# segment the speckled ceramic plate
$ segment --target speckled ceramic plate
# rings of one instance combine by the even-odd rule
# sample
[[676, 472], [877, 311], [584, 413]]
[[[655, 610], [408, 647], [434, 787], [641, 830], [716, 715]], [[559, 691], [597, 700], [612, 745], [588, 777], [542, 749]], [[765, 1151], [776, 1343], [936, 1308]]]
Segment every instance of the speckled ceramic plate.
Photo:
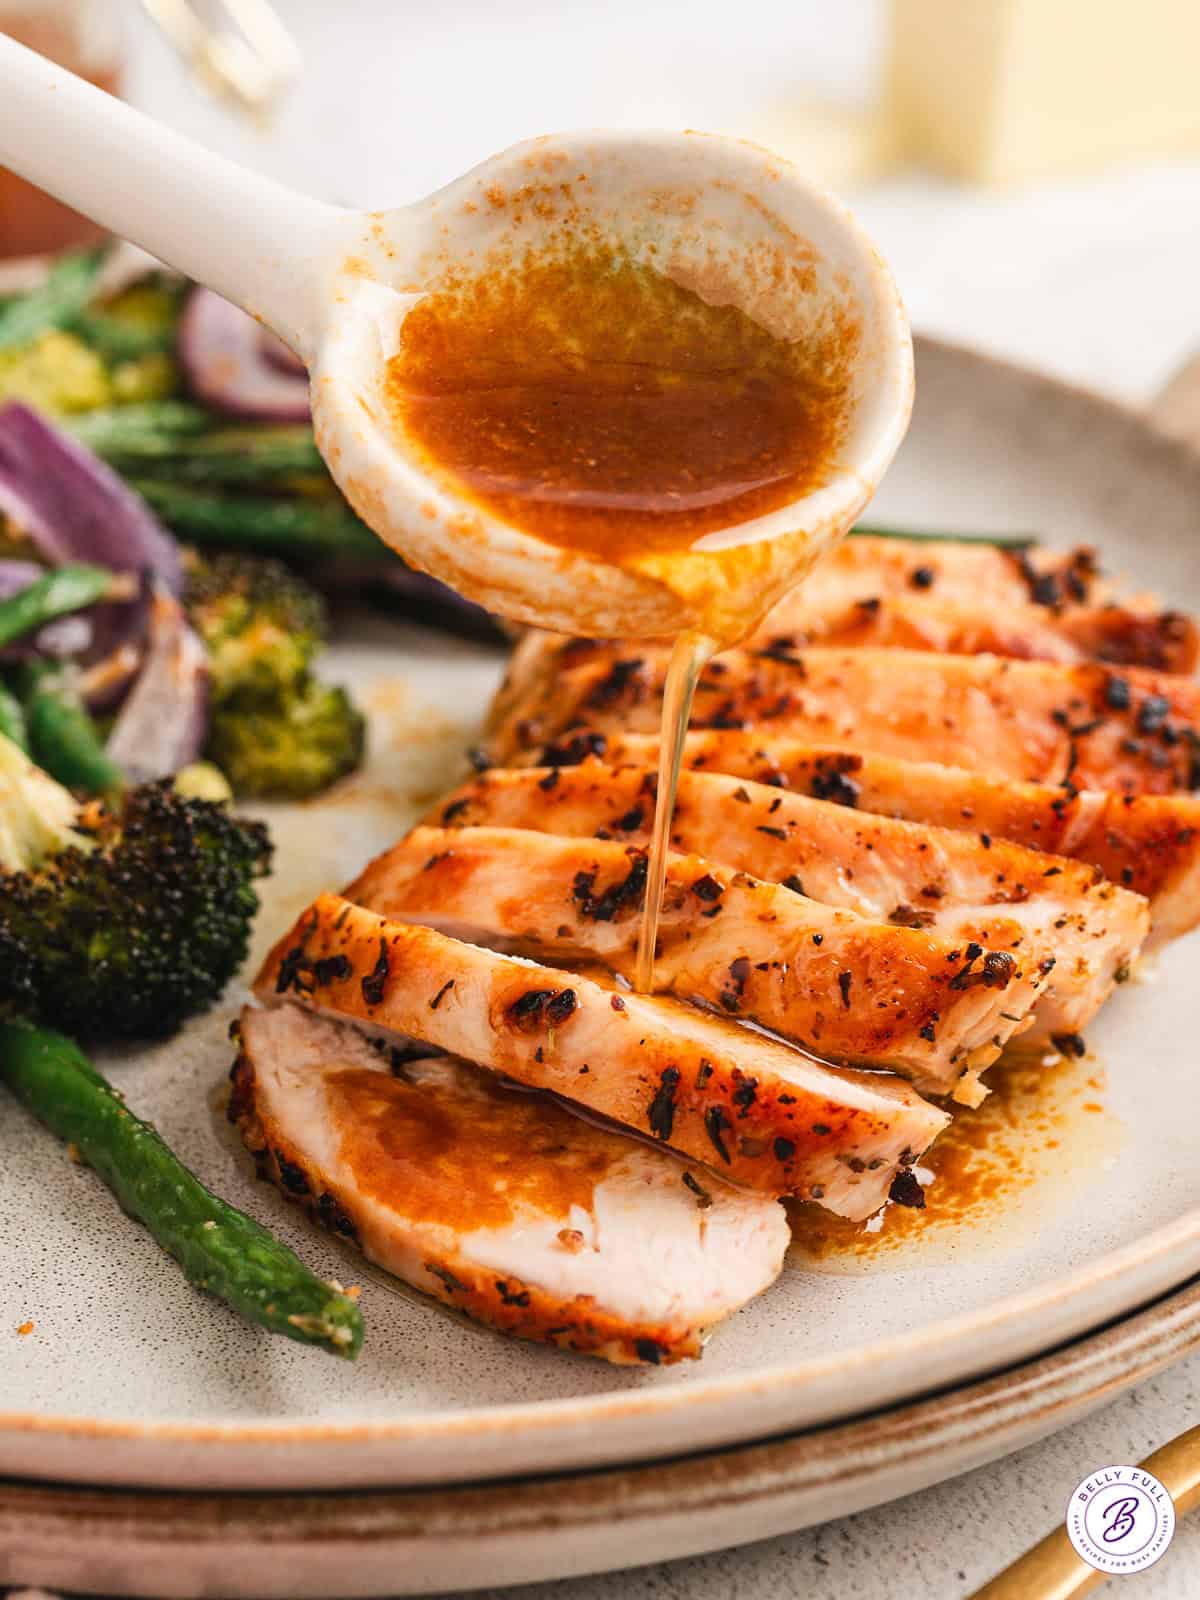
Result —
[[163, 1492], [31, 1484], [0, 1483], [0, 1582], [132, 1596], [277, 1600], [461, 1592], [671, 1560], [766, 1538], [876, 1506], [992, 1461], [1075, 1421], [1200, 1346], [1200, 1281], [1111, 1327], [989, 1379], [855, 1421], [678, 1460], [498, 1483], [327, 1494]]
[[[1125, 987], [1092, 1033], [1095, 1058], [1065, 1085], [1050, 1128], [1041, 1127], [1033, 1180], [963, 1226], [938, 1228], [910, 1248], [790, 1266], [777, 1286], [718, 1333], [700, 1364], [660, 1371], [616, 1370], [470, 1328], [371, 1275], [255, 1181], [222, 1122], [220, 1099], [230, 1051], [224, 1034], [238, 994], [168, 1047], [107, 1064], [129, 1097], [212, 1185], [274, 1226], [322, 1272], [362, 1282], [369, 1343], [356, 1368], [247, 1328], [222, 1306], [190, 1291], [145, 1234], [122, 1218], [94, 1178], [13, 1109], [0, 1123], [0, 1342], [0, 1473], [98, 1483], [250, 1489], [417, 1485], [625, 1463], [727, 1445], [848, 1417], [1028, 1358], [1149, 1301], [1200, 1270], [1200, 1166], [1196, 1161], [1196, 939], [1168, 950], [1146, 982]], [[921, 344], [914, 428], [876, 506], [877, 518], [944, 528], [1036, 529], [1057, 542], [1085, 538], [1100, 544], [1108, 561], [1183, 606], [1200, 607], [1200, 461], [1121, 409], [1044, 379], [929, 342]], [[330, 665], [357, 685], [374, 717], [371, 767], [339, 796], [275, 815], [279, 865], [259, 927], [259, 947], [320, 888], [343, 880], [400, 831], [451, 777], [500, 668], [495, 655], [413, 629], [370, 624], [343, 639]]]

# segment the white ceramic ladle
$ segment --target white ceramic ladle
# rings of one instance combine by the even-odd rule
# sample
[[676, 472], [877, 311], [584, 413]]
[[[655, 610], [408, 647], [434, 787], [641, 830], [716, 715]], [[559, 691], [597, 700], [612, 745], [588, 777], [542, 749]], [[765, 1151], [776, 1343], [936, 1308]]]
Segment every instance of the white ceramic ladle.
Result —
[[[541, 138], [503, 152], [422, 202], [387, 212], [359, 213], [325, 205], [223, 160], [7, 39], [0, 36], [0, 163], [242, 307], [279, 335], [307, 363], [317, 442], [339, 487], [364, 519], [409, 561], [504, 616], [571, 632], [666, 638], [704, 618], [731, 636], [762, 613], [860, 514], [903, 437], [912, 404], [912, 353], [906, 318], [892, 279], [869, 240], [842, 206], [769, 153], [741, 142], [694, 134], [586, 132]], [[782, 509], [705, 538], [691, 551], [646, 556], [620, 567], [553, 547], [503, 522], [457, 492], [397, 432], [383, 401], [382, 377], [406, 310], [421, 294], [492, 266], [560, 248], [579, 238], [655, 268], [720, 304], [736, 304], [781, 338], [817, 340], [838, 328], [848, 335], [849, 375], [840, 458], [823, 484]]]

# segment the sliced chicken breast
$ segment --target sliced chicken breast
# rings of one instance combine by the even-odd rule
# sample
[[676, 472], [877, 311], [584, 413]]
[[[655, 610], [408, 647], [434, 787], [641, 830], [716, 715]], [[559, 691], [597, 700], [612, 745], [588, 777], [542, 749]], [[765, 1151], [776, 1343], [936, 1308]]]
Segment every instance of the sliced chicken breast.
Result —
[[[806, 579], [776, 605], [753, 640], [754, 648], [786, 653], [817, 642], [869, 644], [967, 654], [984, 651], [1023, 658], [1074, 661], [1091, 659], [1176, 673], [1193, 673], [1200, 658], [1200, 631], [1192, 618], [1160, 607], [1152, 594], [1122, 595], [1101, 573], [1095, 550], [1086, 546], [1057, 550], [1036, 544], [1022, 550], [1004, 550], [986, 542], [941, 541], [858, 536], [838, 544]], [[493, 727], [507, 718], [518, 701], [552, 682], [559, 671], [582, 663], [598, 649], [621, 648], [612, 642], [571, 639], [533, 629], [519, 642], [494, 707]]]
[[1079, 607], [1063, 612], [1031, 605], [997, 608], [986, 603], [920, 598], [909, 595], [865, 596], [837, 609], [812, 606], [802, 594], [750, 641], [750, 647], [770, 654], [791, 653], [812, 645], [901, 648], [960, 654], [990, 653], [1008, 657], [1073, 663], [1095, 661], [1142, 666], [1172, 673], [1190, 673], [1196, 667], [1200, 635], [1194, 622], [1178, 613], [1142, 613], [1117, 606]]
[[[731, 650], [710, 663], [699, 682], [691, 723], [694, 729], [745, 729], [764, 735], [852, 745], [878, 754], [967, 766], [988, 776], [1137, 793], [1168, 793], [1200, 787], [1200, 682], [1148, 671], [1001, 659], [990, 655], [948, 656], [911, 651], [811, 649], [788, 657]], [[519, 749], [548, 741], [581, 724], [603, 735], [658, 732], [667, 655], [660, 647], [645, 647], [634, 654], [613, 648], [557, 675], [551, 687], [514, 707], [493, 740], [492, 757], [502, 765]]]
[[[752, 779], [860, 810], [960, 830], [987, 842], [1000, 838], [1088, 863], [1119, 884], [1149, 898], [1152, 916], [1150, 945], [1179, 936], [1200, 923], [1200, 795], [1127, 796], [1086, 789], [1073, 794], [1050, 785], [987, 777], [960, 767], [880, 755], [837, 746], [725, 730], [688, 733], [683, 757], [686, 767]], [[655, 734], [604, 735], [580, 729], [574, 737], [521, 757], [536, 765], [547, 759], [565, 767], [604, 757], [604, 764], [656, 768], [659, 742]], [[482, 814], [465, 816], [465, 820], [485, 820]]]
[[[1033, 605], [995, 607], [982, 601], [935, 599], [911, 595], [869, 595], [831, 605], [811, 601], [803, 586], [744, 646], [753, 652], [785, 657], [814, 646], [896, 648], [951, 654], [981, 654], [1073, 664], [1094, 661], [1120, 666], [1139, 666], [1172, 674], [1191, 674], [1200, 658], [1200, 631], [1193, 620], [1177, 612], [1144, 612], [1113, 605], [1059, 611]], [[505, 699], [517, 696], [520, 683], [548, 682], [559, 667], [577, 665], [611, 646], [609, 641], [564, 640], [556, 635], [537, 634], [525, 646], [522, 668], [508, 680]]]
[[[797, 587], [775, 607], [768, 622], [781, 621], [785, 631], [792, 606], [808, 606], [834, 611], [867, 596], [910, 595], [1005, 609], [1031, 604], [1061, 614], [1082, 606], [1097, 606], [1116, 599], [1115, 587], [1102, 573], [1095, 549], [1083, 545], [1060, 549], [1037, 544], [1011, 551], [989, 543], [957, 540], [909, 540], [863, 534], [844, 541], [823, 559], [803, 585]], [[1132, 603], [1141, 608], [1153, 607], [1149, 597], [1139, 597]]]
[[[982, 839], [1009, 838], [1017, 844], [1086, 862], [1120, 885], [1150, 901], [1150, 946], [1175, 939], [1200, 924], [1200, 795], [1113, 795], [1098, 789], [1067, 790], [1005, 778], [985, 778], [960, 766], [945, 766], [834, 746], [716, 731], [687, 735], [683, 760], [688, 768], [748, 778], [860, 810], [953, 828]], [[658, 738], [652, 734], [600, 734], [578, 729], [572, 738], [523, 758], [537, 764], [548, 757], [565, 767], [604, 757], [603, 765], [658, 766]]]
[[[656, 948], [655, 988], [750, 1020], [829, 1060], [898, 1071], [929, 1091], [975, 1104], [985, 1095], [978, 1078], [1007, 1042], [1029, 1026], [1030, 1007], [1046, 986], [1055, 961], [1026, 959], [1023, 924], [997, 917], [988, 923], [995, 945], [867, 919], [694, 855], [674, 855], [669, 859]], [[464, 938], [556, 962], [597, 961], [629, 980], [633, 975], [646, 884], [647, 852], [609, 840], [567, 838], [509, 828], [419, 829], [376, 861], [346, 892], [356, 903]]]
[[[1039, 971], [1049, 959], [1054, 968], [1035, 1007], [1031, 1041], [1086, 1029], [1119, 977], [1127, 976], [1149, 930], [1149, 909], [1143, 897], [1118, 887], [1081, 863], [1036, 852], [1007, 841], [875, 816], [752, 781], [694, 770], [681, 774], [672, 828], [673, 847], [790, 887], [823, 904], [844, 907], [872, 920], [940, 931], [951, 939], [1011, 951], [1021, 963]], [[653, 821], [655, 774], [647, 769], [616, 769], [593, 762], [571, 769], [493, 769], [463, 787], [440, 808], [440, 819], [456, 827], [488, 825], [647, 844]], [[349, 896], [389, 911], [362, 893]], [[1020, 925], [1019, 944], [1012, 944], [1014, 922]]]
[[391, 1061], [355, 1029], [291, 1005], [243, 1011], [230, 1114], [266, 1176], [323, 1222], [354, 1241], [369, 1259], [422, 1291], [503, 1332], [624, 1363], [663, 1363], [700, 1355], [705, 1332], [774, 1282], [791, 1235], [780, 1202], [736, 1187], [673, 1154], [577, 1117], [554, 1098], [521, 1089], [452, 1056]]
[[254, 987], [264, 1004], [294, 1001], [334, 1019], [362, 1025], [382, 1037], [431, 1044], [537, 1088], [548, 1089], [716, 1168], [733, 1181], [766, 1193], [800, 1195], [852, 1219], [868, 1216], [884, 1201], [896, 1176], [930, 1144], [949, 1120], [908, 1085], [887, 1075], [834, 1069], [740, 1025], [666, 999], [621, 993], [594, 980], [456, 941], [428, 928], [382, 918], [334, 895], [322, 895], [271, 953]]
[[1149, 595], [1119, 603], [1113, 587], [1100, 575], [1094, 552], [1085, 546], [1061, 552], [1041, 547], [1018, 552], [945, 541], [933, 543], [856, 536], [825, 557], [811, 576], [775, 606], [754, 643], [761, 648], [773, 641], [796, 648], [806, 643], [861, 643], [968, 653], [987, 651], [1021, 658], [1072, 661], [1094, 659], [1173, 672], [1191, 672], [1195, 668], [1200, 640], [1195, 623], [1181, 613], [1161, 610]]

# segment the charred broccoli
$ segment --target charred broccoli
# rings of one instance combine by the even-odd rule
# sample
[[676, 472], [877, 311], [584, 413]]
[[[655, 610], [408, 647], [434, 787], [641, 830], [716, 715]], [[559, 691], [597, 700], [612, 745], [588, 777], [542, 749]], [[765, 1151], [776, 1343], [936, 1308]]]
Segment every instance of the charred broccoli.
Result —
[[189, 619], [207, 647], [210, 658], [210, 690], [215, 704], [231, 697], [272, 698], [308, 673], [327, 636], [327, 614], [322, 596], [279, 561], [221, 553], [205, 557], [188, 552], [185, 600]]
[[222, 769], [238, 796], [301, 800], [319, 792], [361, 764], [365, 739], [364, 719], [343, 689], [326, 685], [313, 675], [313, 663], [327, 638], [326, 608], [319, 594], [280, 562], [227, 553], [210, 557], [190, 556], [186, 600], [190, 620], [209, 650], [211, 679], [210, 731], [204, 754]]
[[189, 1016], [213, 1003], [246, 956], [251, 921], [258, 905], [253, 881], [269, 870], [270, 846], [264, 826], [229, 815], [224, 806], [182, 796], [164, 782], [135, 787], [110, 807], [95, 800], [81, 806], [7, 740], [0, 740], [0, 1019], [47, 1023], [80, 1038], [102, 1042], [169, 1035]]
[[343, 688], [326, 685], [308, 676], [266, 705], [237, 700], [213, 709], [206, 755], [224, 772], [237, 795], [260, 798], [301, 800], [316, 794], [361, 765], [365, 746], [365, 721]]

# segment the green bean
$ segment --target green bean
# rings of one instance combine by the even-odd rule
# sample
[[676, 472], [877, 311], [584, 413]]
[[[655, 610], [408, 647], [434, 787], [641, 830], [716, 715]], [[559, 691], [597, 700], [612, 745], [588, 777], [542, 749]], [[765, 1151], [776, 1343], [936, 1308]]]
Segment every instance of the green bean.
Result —
[[0, 350], [28, 345], [45, 331], [66, 326], [83, 308], [91, 297], [105, 253], [103, 249], [68, 254], [60, 258], [40, 286], [4, 305], [0, 310]]
[[355, 1301], [315, 1275], [266, 1229], [210, 1192], [174, 1155], [158, 1134], [126, 1107], [122, 1098], [71, 1041], [57, 1033], [10, 1023], [0, 1025], [0, 1078], [22, 1104], [60, 1138], [70, 1143], [108, 1186], [128, 1214], [145, 1225], [160, 1245], [179, 1262], [188, 1281], [224, 1300], [243, 1317], [272, 1331], [352, 1360], [360, 1352], [363, 1334], [362, 1315]]
[[309, 428], [251, 428], [222, 430], [196, 437], [125, 436], [93, 445], [110, 465], [127, 477], [145, 476], [202, 487], [260, 489], [269, 493], [297, 477], [326, 476], [326, 470]]
[[64, 318], [62, 326], [79, 337], [107, 362], [112, 363], [138, 359], [148, 354], [172, 351], [175, 341], [175, 328], [146, 328], [85, 307]]
[[40, 662], [26, 669], [27, 694], [24, 705], [29, 727], [29, 741], [35, 761], [65, 786], [91, 794], [106, 795], [120, 792], [124, 785], [123, 773], [107, 754], [99, 732], [66, 671], [58, 667]]
[[952, 531], [922, 531], [882, 526], [860, 524], [851, 529], [851, 536], [880, 538], [915, 543], [938, 543], [943, 542], [972, 545], [983, 545], [1016, 552], [1030, 549], [1039, 542], [1037, 536], [1029, 534], [1004, 535], [1000, 534], [967, 533]]
[[25, 753], [29, 754], [29, 734], [24, 709], [19, 699], [5, 683], [0, 680], [0, 734], [16, 745]]
[[387, 557], [386, 548], [340, 499], [318, 500], [222, 495], [138, 477], [133, 485], [175, 533], [203, 547], [237, 548], [299, 559], [345, 556]]
[[69, 429], [79, 441], [104, 458], [121, 450], [173, 445], [184, 437], [206, 433], [212, 426], [212, 414], [200, 407], [182, 400], [160, 400], [99, 409], [75, 414], [63, 420], [61, 425]]
[[80, 563], [70, 563], [49, 571], [22, 590], [0, 602], [0, 648], [38, 629], [57, 617], [86, 608], [109, 595], [114, 587], [114, 574], [107, 569]]
[[216, 426], [213, 414], [185, 401], [168, 400], [75, 414], [65, 422], [78, 439], [128, 477], [143, 474], [216, 487], [227, 486], [275, 488], [280, 480], [326, 474], [324, 464], [317, 450], [310, 426], [270, 425]]

